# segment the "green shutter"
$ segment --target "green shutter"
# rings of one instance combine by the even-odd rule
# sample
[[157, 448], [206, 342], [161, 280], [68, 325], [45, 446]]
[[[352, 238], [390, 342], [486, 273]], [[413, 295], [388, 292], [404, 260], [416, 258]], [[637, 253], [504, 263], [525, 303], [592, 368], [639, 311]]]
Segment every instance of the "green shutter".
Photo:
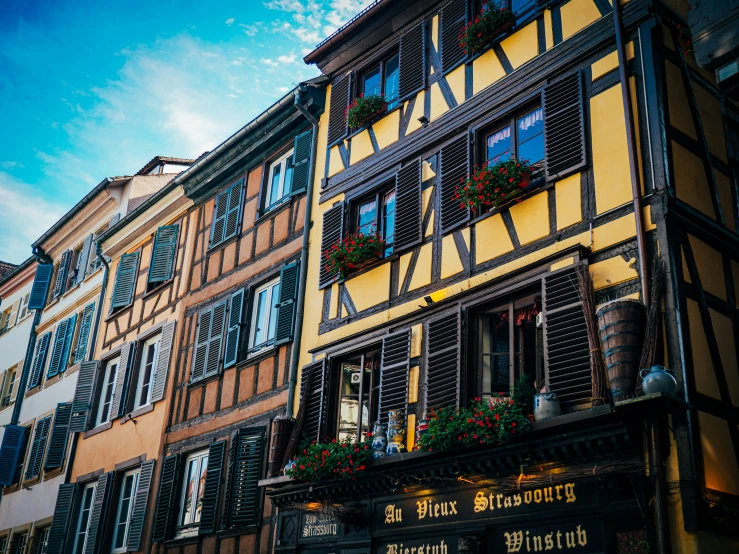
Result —
[[231, 295], [230, 300], [226, 341], [224, 356], [224, 369], [232, 366], [236, 364], [238, 360], [238, 353], [242, 326], [243, 312], [245, 304], [246, 294], [246, 289], [241, 289]]
[[202, 504], [201, 516], [198, 531], [199, 535], [215, 533], [216, 529], [216, 521], [221, 481], [223, 470], [223, 465], [226, 442], [222, 440], [210, 444]]
[[21, 451], [25, 454], [24, 441], [26, 434], [26, 427], [15, 425], [6, 425], [0, 450], [0, 484], [5, 486], [14, 484], [14, 478], [17, 465], [20, 457], [22, 463]]
[[[13, 476], [11, 480], [11, 485], [20, 483], [22, 479], [22, 471], [30, 439], [31, 431], [31, 426], [25, 428], [22, 439], [16, 465], [13, 471]], [[7, 433], [7, 426], [6, 431]]]
[[72, 513], [72, 508], [75, 496], [77, 485], [73, 483], [67, 483], [59, 486], [53, 518], [48, 539], [46, 554], [62, 554], [66, 536], [67, 536]]
[[78, 363], [84, 360], [86, 356], [90, 332], [94, 315], [95, 302], [85, 307], [82, 313], [77, 345], [74, 355], [73, 363]]
[[148, 283], [156, 283], [168, 281], [172, 276], [177, 245], [179, 225], [174, 225], [159, 227], [156, 232], [153, 246], [148, 278]]
[[211, 235], [210, 246], [215, 246], [221, 243], [224, 239], [225, 223], [228, 207], [229, 189], [218, 194], [215, 199], [214, 206], [213, 221], [211, 227]]
[[44, 466], [45, 471], [62, 467], [66, 454], [69, 430], [70, 421], [72, 413], [72, 403], [58, 403], [56, 410], [49, 440], [49, 445]]
[[112, 309], [129, 305], [132, 301], [136, 282], [136, 276], [138, 268], [139, 252], [135, 252], [121, 256], [117, 269], [111, 304]]
[[102, 550], [104, 530], [111, 498], [113, 479], [115, 472], [109, 472], [98, 477], [94, 498], [90, 515], [90, 520], [84, 554], [98, 554]]
[[280, 286], [279, 297], [275, 336], [275, 346], [290, 342], [293, 338], [296, 304], [298, 294], [300, 266], [299, 262], [294, 262], [282, 267], [280, 275]]
[[28, 309], [37, 310], [45, 307], [51, 280], [54, 268], [52, 264], [39, 264], [36, 268], [35, 276], [28, 302]]
[[70, 320], [66, 319], [59, 323], [56, 330], [55, 335], [53, 348], [51, 354], [51, 358], [47, 374], [47, 378], [53, 377], [60, 373], [66, 366], [63, 358], [67, 337]]
[[224, 240], [236, 235], [239, 228], [241, 210], [242, 196], [242, 181], [239, 182], [231, 186], [229, 190], [228, 207], [225, 224], [224, 235]]
[[73, 341], [76, 328], [77, 314], [75, 314], [69, 318], [67, 328], [64, 346], [62, 354], [62, 359], [59, 371], [61, 373], [65, 371], [69, 363], [71, 352], [71, 348]]
[[77, 261], [75, 284], [81, 283], [84, 279], [87, 272], [93, 239], [93, 235], [91, 234], [86, 237], [84, 242]]
[[72, 415], [70, 419], [69, 432], [82, 432], [87, 430], [88, 418], [90, 414], [92, 402], [92, 397], [95, 381], [98, 371], [99, 365], [99, 361], [84, 361], [80, 363], [75, 391], [72, 403]]
[[175, 322], [171, 322], [166, 324], [163, 328], [157, 357], [157, 361], [153, 381], [151, 401], [155, 402], [163, 399], [166, 386], [169, 366], [174, 337]]
[[26, 470], [24, 480], [32, 479], [40, 475], [41, 471], [42, 463], [45, 454], [52, 417], [48, 416], [36, 422], [36, 427], [28, 459], [26, 466]]
[[43, 369], [46, 363], [49, 345], [52, 333], [48, 332], [38, 338], [36, 345], [35, 350], [30, 369], [31, 372], [29, 378], [27, 390], [29, 390], [39, 385]]
[[155, 460], [149, 460], [142, 463], [137, 490], [131, 514], [129, 532], [126, 545], [129, 552], [136, 552], [141, 550], [141, 541], [146, 514], [153, 472], [155, 465]]
[[219, 372], [221, 359], [222, 346], [225, 336], [225, 328], [226, 320], [227, 302], [223, 301], [215, 306], [214, 305], [208, 344], [208, 352], [205, 367], [205, 376], [213, 375]]
[[121, 350], [120, 362], [117, 371], [114, 391], [110, 409], [110, 420], [116, 419], [124, 414], [128, 404], [128, 396], [130, 385], [132, 369], [136, 351], [136, 342], [125, 343]]
[[292, 182], [290, 194], [294, 195], [304, 192], [307, 188], [310, 170], [312, 150], [311, 148], [312, 142], [312, 129], [297, 136], [294, 140], [293, 159], [293, 169]]
[[179, 455], [175, 455], [167, 456], [164, 460], [158, 489], [157, 500], [153, 515], [152, 534], [152, 542], [161, 542], [167, 539], [169, 534], [171, 518], [176, 512], [175, 496], [176, 497], [179, 466]]
[[261, 511], [260, 500], [261, 491], [258, 484], [262, 471], [264, 436], [264, 428], [248, 428], [239, 430], [235, 437], [237, 441], [229, 487], [228, 526], [234, 528], [242, 527], [258, 523]]

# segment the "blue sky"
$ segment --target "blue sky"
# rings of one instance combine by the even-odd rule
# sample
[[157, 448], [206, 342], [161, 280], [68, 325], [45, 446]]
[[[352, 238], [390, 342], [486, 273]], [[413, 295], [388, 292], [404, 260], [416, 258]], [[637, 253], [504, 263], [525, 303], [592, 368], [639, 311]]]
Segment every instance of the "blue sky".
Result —
[[30, 255], [30, 244], [104, 177], [134, 173], [155, 155], [193, 157], [210, 150], [292, 88], [293, 84], [319, 74], [316, 68], [306, 66], [301, 58], [326, 36], [372, 1], [368, 0], [220, 0], [216, 2], [161, 0], [3, 0], [0, 12], [0, 238], [0, 260], [19, 263]]

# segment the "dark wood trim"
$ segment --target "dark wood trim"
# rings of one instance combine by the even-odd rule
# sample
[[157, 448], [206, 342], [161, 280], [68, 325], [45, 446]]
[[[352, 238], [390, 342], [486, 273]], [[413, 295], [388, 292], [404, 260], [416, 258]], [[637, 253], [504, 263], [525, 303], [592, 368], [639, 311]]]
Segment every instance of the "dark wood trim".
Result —
[[99, 477], [104, 473], [104, 469], [100, 468], [92, 472], [80, 475], [76, 477], [75, 482], [78, 483], [83, 483], [91, 481]]
[[502, 48], [499, 44], [495, 44], [492, 48], [507, 76], [514, 72], [514, 69], [507, 56]]

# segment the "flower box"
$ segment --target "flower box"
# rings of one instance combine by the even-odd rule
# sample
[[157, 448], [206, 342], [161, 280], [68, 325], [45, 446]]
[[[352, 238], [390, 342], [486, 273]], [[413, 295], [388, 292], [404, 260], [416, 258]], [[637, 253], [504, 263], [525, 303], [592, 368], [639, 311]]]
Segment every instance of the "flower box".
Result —
[[341, 278], [346, 278], [349, 272], [358, 270], [370, 264], [380, 258], [384, 252], [385, 242], [378, 234], [366, 234], [357, 232], [349, 235], [344, 239], [332, 245], [326, 256], [326, 271], [332, 275], [339, 274]]
[[459, 202], [462, 209], [472, 208], [479, 210], [484, 207], [491, 209], [496, 208], [513, 200], [520, 201], [518, 197], [522, 195], [530, 185], [531, 171], [530, 167], [526, 161], [513, 158], [490, 165], [476, 166], [472, 174], [460, 180], [460, 185], [456, 187], [454, 198]]
[[366, 97], [362, 96], [355, 98], [347, 108], [346, 115], [348, 124], [350, 128], [357, 129], [362, 127], [373, 118], [387, 111], [388, 105], [382, 96], [376, 95], [372, 95]]
[[516, 22], [516, 17], [512, 10], [499, 6], [492, 2], [484, 5], [478, 16], [473, 20], [467, 23], [460, 31], [458, 39], [460, 46], [468, 55], [476, 53], [480, 51], [494, 40], [501, 35], [510, 31], [514, 26]]

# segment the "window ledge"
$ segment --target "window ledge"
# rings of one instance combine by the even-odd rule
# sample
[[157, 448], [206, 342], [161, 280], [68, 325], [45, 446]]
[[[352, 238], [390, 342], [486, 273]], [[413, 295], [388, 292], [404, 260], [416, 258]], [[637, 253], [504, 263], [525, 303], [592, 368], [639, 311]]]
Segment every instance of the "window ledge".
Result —
[[260, 210], [259, 214], [253, 224], [255, 226], [275, 216], [285, 210], [289, 206], [293, 203], [293, 199], [297, 196], [292, 195], [286, 199], [275, 205], [270, 209], [266, 211]]
[[241, 228], [239, 231], [232, 236], [217, 244], [212, 246], [209, 245], [208, 249], [206, 250], [206, 254], [209, 255], [223, 248], [231, 243], [236, 241], [240, 238], [241, 234]]
[[133, 301], [126, 306], [116, 308], [112, 312], [108, 314], [104, 321], [107, 323], [117, 317], [131, 309], [133, 305]]
[[221, 530], [216, 532], [216, 535], [222, 538], [226, 538], [234, 536], [243, 535], [255, 534], [258, 532], [259, 528], [258, 524], [249, 524], [251, 525], [237, 527]]
[[123, 416], [120, 422], [121, 426], [122, 425], [136, 418], [141, 416], [154, 410], [154, 403], [149, 403]]
[[[145, 299], [161, 291], [169, 285], [173, 284], [173, 278], [170, 278], [169, 280], [159, 283], [152, 289], [145, 292], [142, 298]], [[148, 282], [147, 285], [148, 287]]]
[[270, 357], [274, 356], [275, 352], [280, 346], [271, 346], [252, 355], [237, 363], [235, 367], [241, 368], [250, 366]]
[[109, 421], [106, 423], [98, 426], [88, 431], [83, 434], [83, 440], [110, 429], [112, 426], [112, 421]]
[[190, 380], [186, 385], [188, 388], [203, 385], [220, 378], [222, 374], [222, 370], [210, 375], [206, 376], [196, 381]]

